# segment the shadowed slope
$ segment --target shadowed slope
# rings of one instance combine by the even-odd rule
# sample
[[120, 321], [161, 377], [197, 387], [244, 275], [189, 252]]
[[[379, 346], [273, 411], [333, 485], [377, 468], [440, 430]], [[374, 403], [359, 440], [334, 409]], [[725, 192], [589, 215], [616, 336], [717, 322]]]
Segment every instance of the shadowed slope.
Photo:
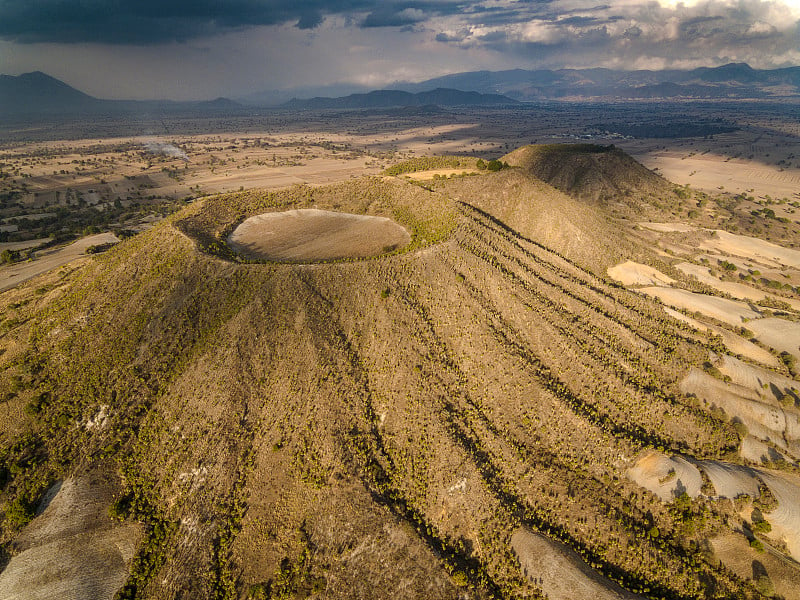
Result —
[[675, 187], [614, 146], [602, 146], [591, 144], [554, 144], [524, 146], [510, 153], [503, 158], [509, 165], [518, 167], [574, 197], [594, 201], [604, 201], [618, 196], [647, 195], [671, 191]]

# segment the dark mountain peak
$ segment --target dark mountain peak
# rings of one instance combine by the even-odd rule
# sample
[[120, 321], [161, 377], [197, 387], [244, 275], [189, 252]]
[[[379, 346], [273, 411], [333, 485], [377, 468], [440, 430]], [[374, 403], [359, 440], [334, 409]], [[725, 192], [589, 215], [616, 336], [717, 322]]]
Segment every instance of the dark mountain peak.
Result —
[[37, 81], [46, 81], [55, 82], [62, 85], [67, 85], [59, 80], [41, 71], [32, 71], [34, 72], [23, 73], [17, 77], [22, 80]]
[[751, 72], [756, 71], [749, 64], [742, 62], [739, 63], [731, 62], [716, 68], [716, 70], [735, 70], [738, 72], [744, 71], [745, 72]]
[[240, 103], [225, 97], [219, 97], [212, 100], [198, 102], [197, 105], [202, 108], [215, 109], [234, 109], [243, 107]]
[[88, 98], [92, 97], [74, 88], [62, 81], [40, 71], [35, 71], [16, 76], [2, 75], [0, 81], [2, 81], [3, 91], [15, 88], [46, 92], [53, 89], [68, 90], [73, 94], [76, 94]]
[[760, 79], [760, 71], [755, 70], [746, 63], [728, 63], [728, 64], [713, 68], [697, 69], [701, 79], [708, 82], [712, 82], [735, 81], [741, 83], [751, 83]]
[[83, 110], [97, 106], [101, 101], [86, 94], [51, 76], [39, 71], [35, 71], [17, 76], [0, 76], [0, 111], [7, 114], [24, 113], [61, 113], [70, 111]]

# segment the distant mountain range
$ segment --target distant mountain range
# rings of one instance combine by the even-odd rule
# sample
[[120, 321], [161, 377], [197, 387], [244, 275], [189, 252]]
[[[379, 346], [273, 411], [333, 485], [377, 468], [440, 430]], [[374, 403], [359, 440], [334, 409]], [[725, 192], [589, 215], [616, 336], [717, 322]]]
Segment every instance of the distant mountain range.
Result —
[[364, 109], [398, 107], [413, 107], [433, 105], [444, 106], [477, 105], [483, 106], [515, 104], [519, 101], [497, 94], [485, 94], [472, 91], [462, 91], [455, 89], [437, 88], [432, 90], [415, 93], [397, 90], [381, 90], [349, 95], [344, 97], [333, 98], [325, 97], [317, 97], [305, 100], [293, 99], [281, 106], [290, 109]]
[[[225, 98], [199, 102], [105, 100], [92, 97], [44, 73], [36, 72], [16, 76], [0, 75], [0, 116], [35, 116], [39, 115], [195, 112], [247, 112], [260, 105], [286, 109], [382, 109], [392, 107], [412, 107], [469, 105], [476, 106], [507, 105], [522, 101], [584, 99], [670, 99], [693, 98], [728, 99], [779, 99], [800, 98], [800, 66], [761, 71], [743, 63], [732, 63], [720, 67], [689, 70], [625, 71], [599, 68], [587, 69], [481, 71], [453, 74], [417, 83], [399, 83], [387, 89], [333, 97], [291, 98], [291, 90], [251, 94], [240, 102]], [[342, 85], [317, 88], [318, 91], [340, 93], [358, 89]], [[304, 94], [320, 96], [311, 88], [304, 88]]]
[[475, 91], [486, 94], [502, 94], [517, 100], [562, 99], [575, 97], [590, 98], [754, 98], [800, 97], [800, 66], [769, 70], [757, 70], [744, 63], [732, 63], [720, 67], [689, 70], [670, 70], [652, 71], [648, 70], [626, 71], [598, 68], [582, 69], [482, 71], [452, 74], [414, 84], [397, 84], [396, 88], [414, 92], [439, 87], [444, 87]]

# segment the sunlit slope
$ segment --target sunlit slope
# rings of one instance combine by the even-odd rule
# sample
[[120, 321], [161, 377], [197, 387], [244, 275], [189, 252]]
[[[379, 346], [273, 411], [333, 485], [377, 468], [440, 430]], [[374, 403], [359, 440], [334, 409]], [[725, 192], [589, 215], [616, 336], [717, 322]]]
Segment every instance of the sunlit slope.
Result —
[[[144, 538], [120, 597], [163, 598], [376, 598], [539, 597], [536, 574], [523, 572], [511, 542], [515, 533], [533, 531], [563, 543], [596, 572], [637, 594], [664, 598], [757, 597], [755, 589], [722, 567], [704, 560], [701, 541], [725, 520], [713, 505], [691, 500], [679, 513], [623, 475], [643, 448], [680, 452], [699, 458], [720, 458], [736, 449], [738, 435], [679, 393], [681, 377], [718, 347], [640, 295], [608, 282], [583, 266], [606, 262], [592, 257], [613, 251], [613, 224], [520, 171], [511, 169], [422, 186], [391, 178], [369, 178], [329, 188], [297, 188], [272, 194], [247, 193], [209, 198], [45, 286], [31, 284], [4, 297], [3, 382], [16, 390], [6, 399], [12, 419], [2, 425], [4, 542], [15, 539], [26, 518], [9, 519], [11, 505], [30, 509], [52, 482], [67, 475], [100, 472], [117, 483], [113, 515], [145, 524]], [[223, 241], [238, 221], [265, 211], [312, 208], [391, 217], [412, 232], [412, 243], [393, 254], [369, 260], [306, 264], [241, 263]]]

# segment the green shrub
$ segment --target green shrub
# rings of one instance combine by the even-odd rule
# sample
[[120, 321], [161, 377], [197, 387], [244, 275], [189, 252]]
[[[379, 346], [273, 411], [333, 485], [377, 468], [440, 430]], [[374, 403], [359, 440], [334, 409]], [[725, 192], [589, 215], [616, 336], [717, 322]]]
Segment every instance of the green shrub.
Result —
[[763, 533], [769, 533], [772, 529], [770, 524], [766, 520], [762, 520], [754, 523], [752, 528], [754, 532]]
[[23, 498], [17, 498], [8, 503], [5, 512], [5, 516], [6, 520], [12, 527], [17, 528], [24, 526], [33, 519], [35, 514], [32, 505]]
[[121, 521], [125, 520], [131, 514], [133, 498], [131, 492], [120, 496], [113, 502], [109, 508], [109, 514], [113, 519]]
[[0, 261], [3, 263], [10, 264], [19, 261], [21, 257], [20, 252], [16, 250], [4, 249], [0, 255]]
[[33, 416], [38, 415], [49, 403], [50, 398], [48, 393], [44, 392], [36, 396], [25, 406], [25, 410], [26, 414]]

